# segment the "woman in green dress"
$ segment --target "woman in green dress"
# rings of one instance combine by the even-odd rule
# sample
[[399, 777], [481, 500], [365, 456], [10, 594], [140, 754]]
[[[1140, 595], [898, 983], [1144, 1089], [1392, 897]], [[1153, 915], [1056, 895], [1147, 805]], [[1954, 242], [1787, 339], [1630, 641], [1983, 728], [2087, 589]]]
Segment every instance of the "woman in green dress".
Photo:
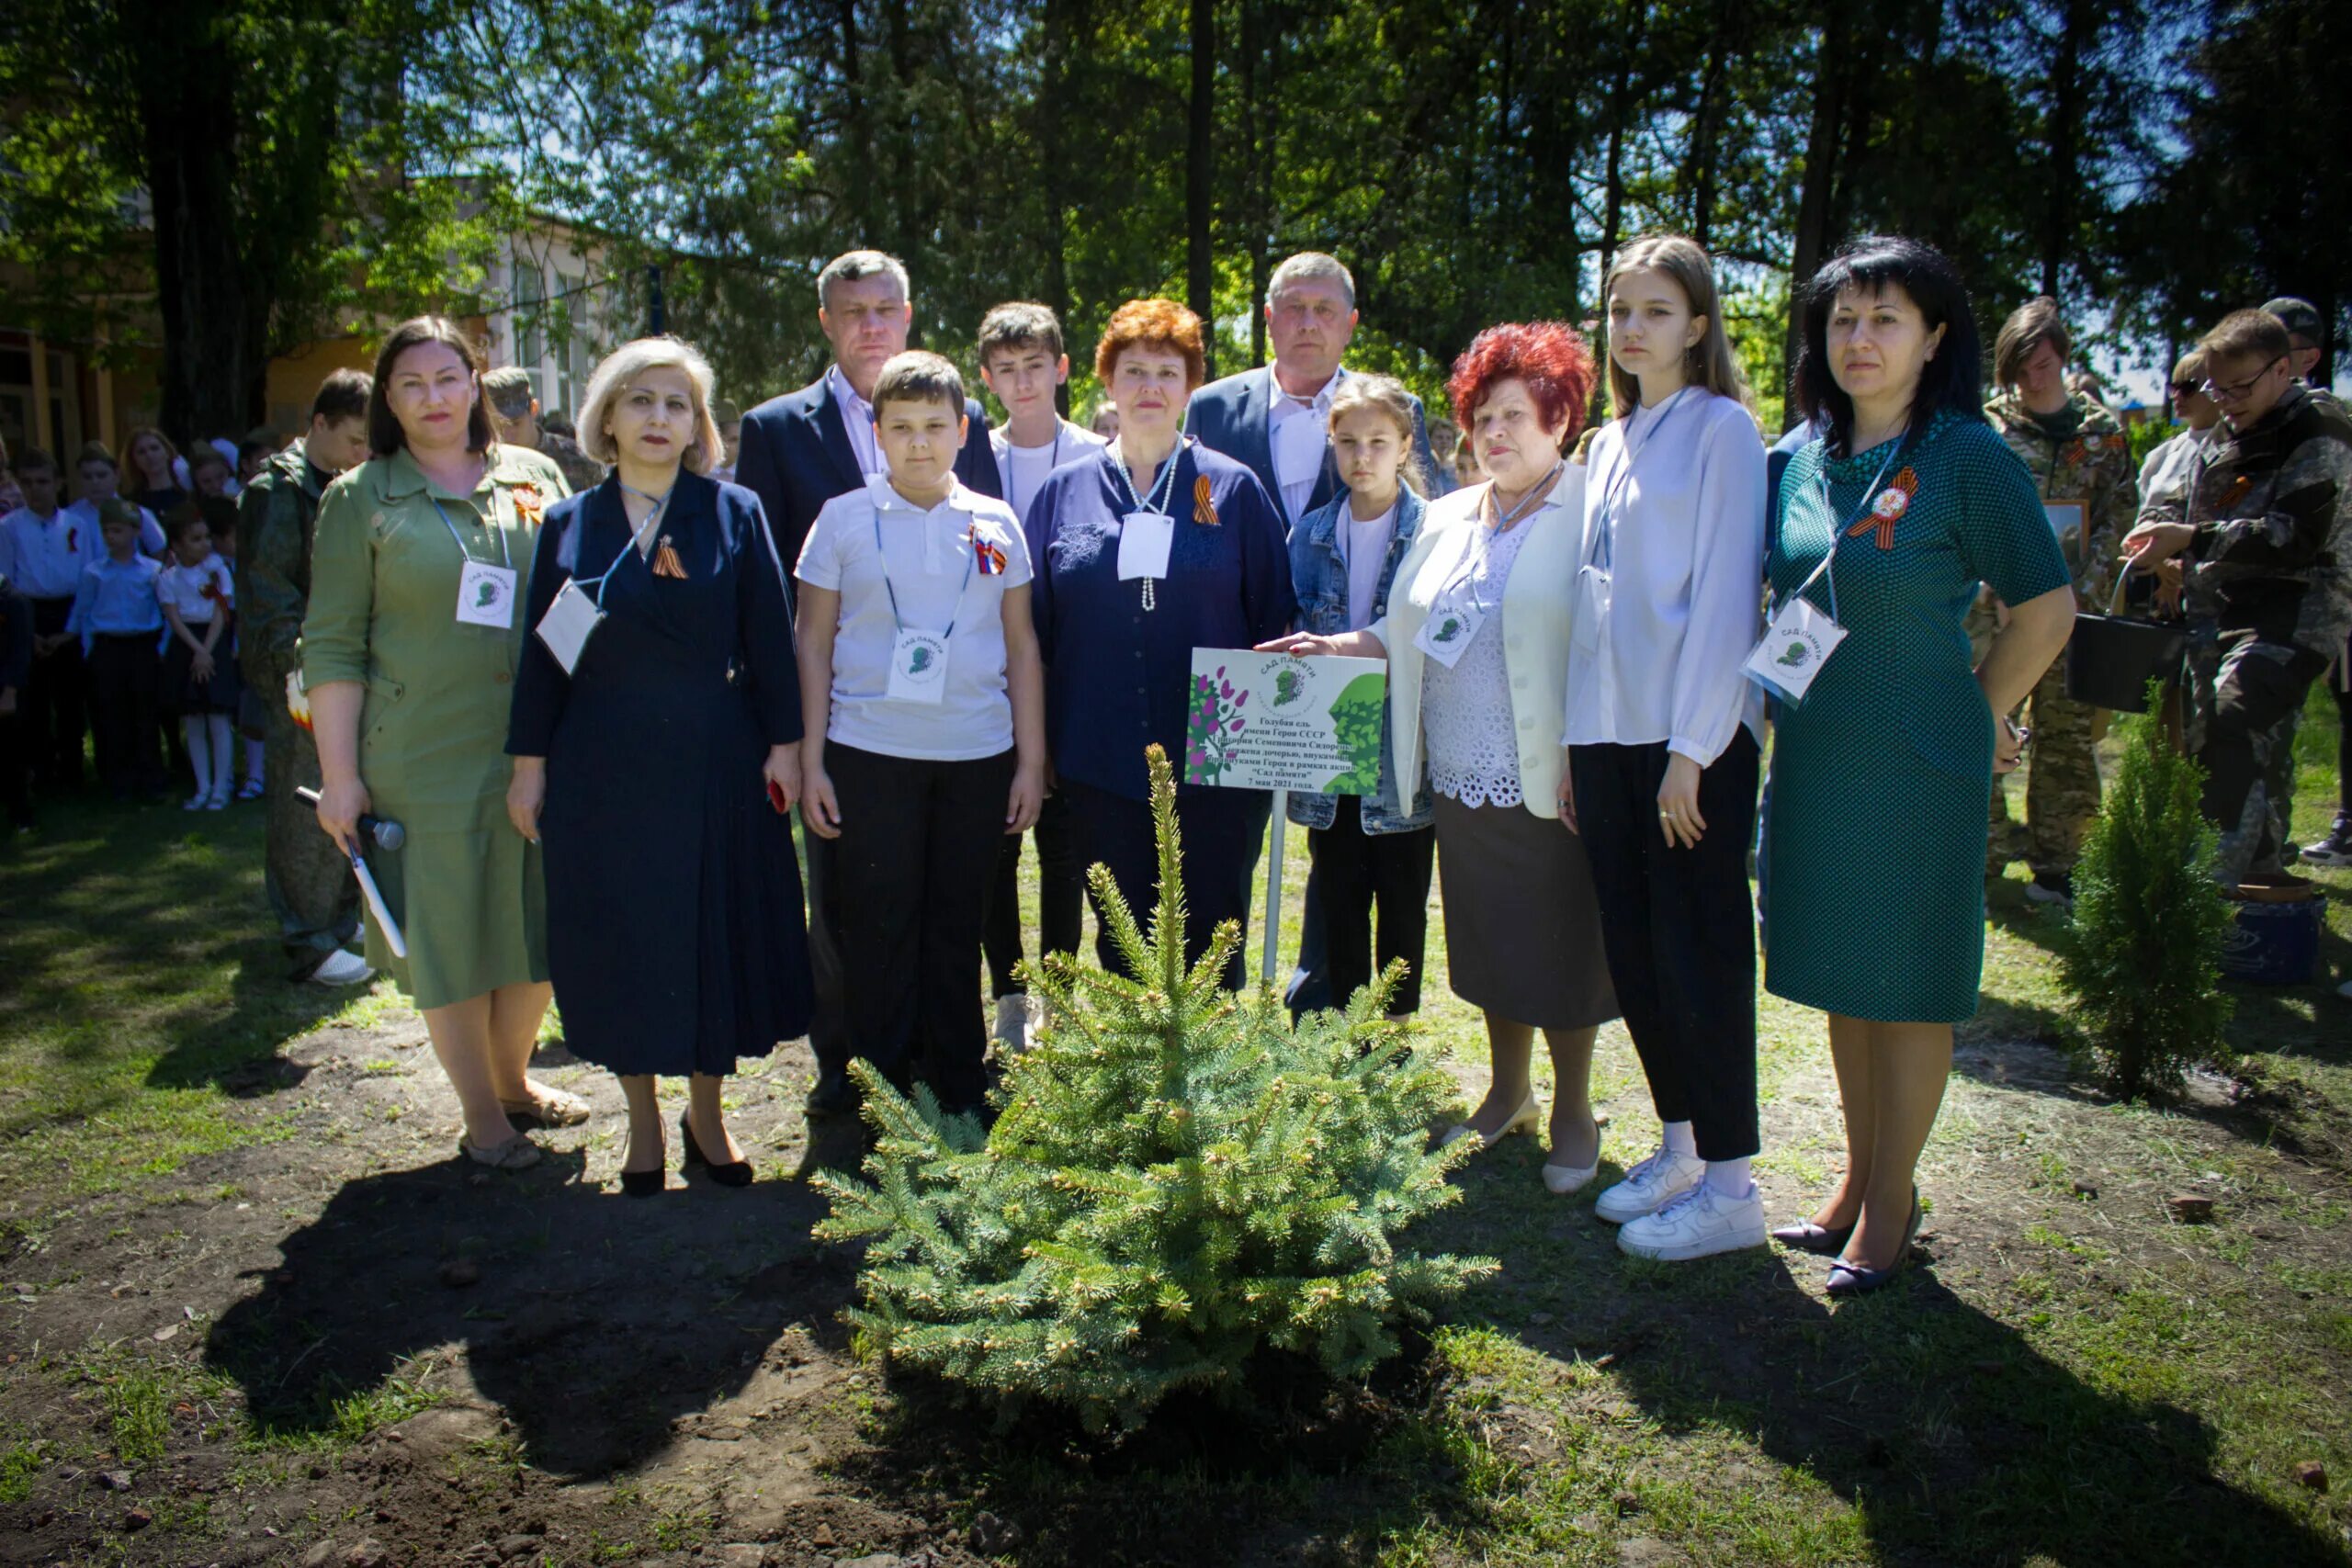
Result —
[[[512, 772], [503, 744], [524, 627], [519, 611], [541, 511], [567, 493], [560, 469], [535, 451], [494, 443], [482, 402], [480, 353], [451, 321], [424, 316], [398, 326], [379, 352], [368, 416], [371, 458], [335, 479], [320, 503], [302, 665], [322, 773], [319, 823], [337, 843], [362, 848], [408, 951], [396, 957], [379, 921], [368, 922], [368, 959], [413, 998], [465, 1114], [464, 1154], [494, 1168], [519, 1169], [537, 1160], [539, 1149], [509, 1118], [561, 1126], [586, 1120], [585, 1101], [527, 1079], [525, 1069], [549, 999], [540, 852], [514, 828], [504, 806]], [[358, 828], [367, 813], [401, 823], [406, 840], [396, 852], [377, 847]]]
[[[1770, 896], [1766, 943], [1767, 989], [1825, 1012], [1848, 1134], [1849, 1170], [1813, 1217], [1773, 1233], [1789, 1245], [1837, 1257], [1828, 1289], [1840, 1295], [1878, 1288], [1900, 1269], [1919, 1218], [1913, 1176], [1950, 1076], [1953, 1023], [1974, 1013], [1983, 956], [1985, 803], [1992, 775], [2018, 765], [2023, 733], [1996, 719], [2032, 689], [2072, 630], [2070, 575], [2029, 473], [1981, 416], [1981, 350], [1964, 288], [1947, 259], [1917, 242], [1875, 236], [1856, 242], [1825, 265], [1807, 289], [1795, 389], [1802, 411], [1826, 432], [1794, 456], [1781, 484], [1769, 568], [1776, 614], [1800, 596], [1846, 633], [1824, 657], [1779, 665], [1815, 671], [1797, 701], [1781, 676], [1766, 850]], [[1981, 580], [2014, 609], [1982, 665], [1973, 670], [1962, 619]]]

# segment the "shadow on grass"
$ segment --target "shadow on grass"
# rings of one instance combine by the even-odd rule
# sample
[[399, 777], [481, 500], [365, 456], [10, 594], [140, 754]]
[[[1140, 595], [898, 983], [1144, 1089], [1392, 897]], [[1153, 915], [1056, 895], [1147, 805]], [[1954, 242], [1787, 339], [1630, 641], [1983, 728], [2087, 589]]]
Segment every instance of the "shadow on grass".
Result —
[[[339, 1190], [314, 1221], [284, 1237], [282, 1265], [214, 1325], [204, 1348], [205, 1364], [243, 1390], [255, 1428], [268, 1439], [294, 1443], [348, 1432], [349, 1400], [380, 1389], [422, 1352], [458, 1343], [475, 1385], [515, 1424], [528, 1462], [569, 1479], [609, 1474], [648, 1458], [674, 1439], [673, 1422], [741, 1391], [786, 1324], [801, 1323], [820, 1345], [842, 1346], [837, 1314], [849, 1298], [853, 1264], [841, 1249], [819, 1249], [808, 1235], [823, 1204], [804, 1184], [769, 1179], [737, 1191], [699, 1183], [638, 1201], [580, 1184], [581, 1156], [551, 1154], [533, 1169], [472, 1185], [477, 1168], [461, 1161], [353, 1179]], [[460, 1259], [480, 1273], [476, 1284], [446, 1283], [443, 1266]]]
[[300, 1082], [303, 1071], [279, 1055], [279, 1049], [344, 1007], [351, 997], [287, 982], [262, 880], [262, 826], [257, 805], [219, 815], [74, 800], [50, 809], [38, 834], [19, 839], [0, 869], [0, 1032], [22, 1042], [16, 1049], [43, 1062], [39, 1092], [17, 1109], [30, 1122], [94, 1115], [135, 1089], [213, 1087], [237, 1098], [266, 1095]]
[[1779, 1462], [1809, 1472], [1854, 1506], [1875, 1548], [1894, 1562], [2337, 1563], [2341, 1552], [2311, 1527], [2217, 1475], [2218, 1435], [2201, 1417], [2168, 1404], [2107, 1394], [2032, 1349], [2018, 1332], [1959, 1299], [1925, 1267], [1877, 1295], [1829, 1309], [1812, 1297], [1759, 1289], [1734, 1342], [1733, 1325], [1657, 1297], [1654, 1335], [1616, 1363], [1636, 1398], [1668, 1432], [1733, 1424]]

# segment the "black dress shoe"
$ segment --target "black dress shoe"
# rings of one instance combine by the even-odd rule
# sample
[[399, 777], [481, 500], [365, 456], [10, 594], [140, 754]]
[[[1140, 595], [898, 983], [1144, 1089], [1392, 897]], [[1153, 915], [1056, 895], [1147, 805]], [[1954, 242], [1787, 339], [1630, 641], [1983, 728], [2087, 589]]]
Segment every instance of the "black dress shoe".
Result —
[[632, 1198], [648, 1198], [659, 1195], [666, 1190], [666, 1170], [657, 1168], [647, 1171], [621, 1171], [620, 1176], [624, 1195]]
[[820, 1077], [805, 1100], [804, 1111], [809, 1116], [829, 1116], [854, 1113], [858, 1107], [858, 1093], [855, 1085], [843, 1068], [827, 1067], [820, 1070]]
[[1872, 1292], [1893, 1283], [1906, 1267], [1923, 1213], [1915, 1186], [1907, 1223], [1893, 1261], [1885, 1269], [1876, 1269], [1849, 1261], [1840, 1255], [1832, 1265], [1826, 1286], [1829, 1296], [1849, 1297]]
[[1815, 1254], [1833, 1256], [1841, 1252], [1855, 1228], [1851, 1225], [1835, 1228], [1826, 1228], [1808, 1219], [1770, 1231], [1771, 1238], [1790, 1247]]
[[753, 1181], [754, 1170], [750, 1162], [741, 1160], [720, 1164], [708, 1161], [695, 1140], [687, 1116], [682, 1112], [680, 1126], [684, 1150], [683, 1167], [690, 1175], [697, 1170], [718, 1185], [739, 1188], [749, 1186]]

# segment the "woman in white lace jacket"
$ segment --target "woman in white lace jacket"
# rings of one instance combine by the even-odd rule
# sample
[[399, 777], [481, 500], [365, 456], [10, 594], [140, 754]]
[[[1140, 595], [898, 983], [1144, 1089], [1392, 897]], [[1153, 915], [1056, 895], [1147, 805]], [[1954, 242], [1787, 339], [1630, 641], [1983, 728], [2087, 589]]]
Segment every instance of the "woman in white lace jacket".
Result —
[[1485, 1100], [1446, 1139], [1475, 1135], [1488, 1145], [1539, 1121], [1530, 1069], [1534, 1030], [1544, 1030], [1556, 1075], [1545, 1179], [1557, 1191], [1582, 1186], [1597, 1164], [1599, 1135], [1588, 1098], [1595, 1030], [1619, 1014], [1600, 942], [1598, 908], [1584, 849], [1563, 820], [1562, 715], [1574, 588], [1582, 528], [1584, 470], [1561, 457], [1579, 434], [1595, 373], [1589, 349], [1570, 327], [1544, 322], [1490, 327], [1455, 364], [1448, 392], [1488, 479], [1432, 502], [1413, 547], [1397, 568], [1385, 616], [1365, 630], [1335, 637], [1297, 634], [1264, 646], [1298, 654], [1385, 657], [1388, 664], [1390, 765], [1403, 793], [1426, 772], [1436, 804], [1438, 852], [1451, 988], [1486, 1013], [1494, 1075]]

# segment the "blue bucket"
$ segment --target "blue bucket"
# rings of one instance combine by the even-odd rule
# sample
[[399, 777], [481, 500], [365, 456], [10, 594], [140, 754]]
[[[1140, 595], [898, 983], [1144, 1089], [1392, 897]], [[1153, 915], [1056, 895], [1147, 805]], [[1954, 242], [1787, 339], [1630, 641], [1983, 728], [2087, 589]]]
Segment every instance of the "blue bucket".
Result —
[[2233, 927], [2220, 961], [2221, 973], [2228, 978], [2256, 985], [2290, 986], [2309, 982], [2317, 964], [2324, 897], [2315, 888], [2310, 897], [2281, 902], [2246, 900], [2235, 902]]

